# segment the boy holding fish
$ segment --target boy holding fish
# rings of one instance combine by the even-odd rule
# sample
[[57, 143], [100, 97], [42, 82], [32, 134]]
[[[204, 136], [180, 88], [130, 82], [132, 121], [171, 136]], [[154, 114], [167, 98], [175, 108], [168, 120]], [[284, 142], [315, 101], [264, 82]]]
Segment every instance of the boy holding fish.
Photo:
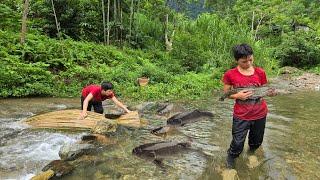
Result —
[[[233, 113], [232, 136], [232, 141], [228, 150], [227, 163], [227, 168], [234, 168], [235, 159], [240, 155], [243, 150], [244, 145], [247, 134], [249, 131], [249, 151], [253, 152], [262, 144], [267, 114], [268, 110], [266, 102], [262, 97], [252, 98], [255, 93], [251, 90], [247, 90], [253, 87], [260, 87], [268, 83], [265, 71], [261, 68], [253, 66], [254, 57], [252, 48], [246, 44], [238, 44], [233, 49], [233, 54], [238, 66], [229, 70], [224, 74], [223, 79], [224, 87], [223, 89], [225, 94], [229, 93], [232, 89], [241, 88], [247, 88], [231, 94], [227, 98], [235, 99], [235, 103]], [[267, 96], [274, 96], [274, 92], [270, 91]]]

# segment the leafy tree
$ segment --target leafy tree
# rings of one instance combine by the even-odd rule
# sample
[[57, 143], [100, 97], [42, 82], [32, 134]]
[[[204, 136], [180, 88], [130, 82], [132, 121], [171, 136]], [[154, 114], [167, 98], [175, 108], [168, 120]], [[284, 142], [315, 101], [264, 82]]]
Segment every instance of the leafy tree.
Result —
[[4, 29], [15, 31], [19, 31], [21, 27], [19, 23], [16, 22], [19, 22], [22, 16], [22, 11], [20, 11], [22, 7], [22, 5], [20, 1], [12, 0], [13, 1], [7, 0], [3, 0], [3, 1], [0, 5], [0, 30], [6, 30]]

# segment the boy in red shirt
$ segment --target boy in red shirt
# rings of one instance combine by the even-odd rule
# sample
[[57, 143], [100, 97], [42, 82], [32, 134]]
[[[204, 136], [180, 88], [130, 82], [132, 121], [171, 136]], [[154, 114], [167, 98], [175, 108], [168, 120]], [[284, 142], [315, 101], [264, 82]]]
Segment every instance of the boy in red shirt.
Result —
[[[227, 168], [234, 168], [235, 159], [240, 155], [243, 150], [244, 144], [248, 132], [249, 130], [249, 143], [250, 151], [253, 152], [262, 144], [267, 114], [268, 110], [266, 102], [263, 98], [255, 99], [248, 98], [254, 93], [251, 91], [244, 90], [230, 96], [228, 97], [235, 100], [234, 110], [233, 112], [232, 141], [228, 150], [227, 164]], [[227, 71], [223, 76], [224, 92], [228, 92], [231, 88], [256, 87], [265, 85], [267, 82], [265, 71], [261, 68], [252, 66], [254, 61], [252, 48], [246, 44], [235, 45], [233, 49], [234, 57], [238, 65], [234, 68]]]
[[102, 100], [103, 101], [107, 99], [111, 99], [118, 107], [122, 108], [126, 113], [132, 112], [125, 107], [115, 96], [114, 92], [112, 91], [113, 87], [112, 83], [108, 82], [104, 82], [100, 85], [91, 85], [87, 86], [82, 89], [81, 103], [81, 107], [82, 111], [80, 115], [80, 119], [84, 119], [87, 115], [87, 111], [91, 111], [92, 105], [93, 107], [95, 112], [103, 114]]

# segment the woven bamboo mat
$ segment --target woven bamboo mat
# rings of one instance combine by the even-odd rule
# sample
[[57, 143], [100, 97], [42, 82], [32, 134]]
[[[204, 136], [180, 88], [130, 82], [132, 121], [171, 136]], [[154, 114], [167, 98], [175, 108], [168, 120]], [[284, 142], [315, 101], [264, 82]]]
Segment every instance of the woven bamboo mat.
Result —
[[[107, 119], [101, 114], [93, 112], [88, 112], [88, 116], [84, 119], [79, 119], [80, 114], [82, 110], [74, 109], [69, 110], [64, 110], [56, 111], [38, 115], [29, 118], [24, 122], [29, 125], [30, 125], [34, 128], [39, 128], [62, 129], [92, 129], [96, 126], [98, 121]], [[119, 124], [125, 126], [136, 127], [140, 127], [143, 123], [140, 121], [138, 111], [133, 111], [133, 112], [125, 114], [114, 120]]]

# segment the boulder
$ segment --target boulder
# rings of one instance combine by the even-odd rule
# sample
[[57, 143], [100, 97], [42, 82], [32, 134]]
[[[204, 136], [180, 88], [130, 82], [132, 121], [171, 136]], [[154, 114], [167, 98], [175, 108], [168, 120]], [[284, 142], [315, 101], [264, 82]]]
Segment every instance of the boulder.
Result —
[[238, 175], [236, 170], [234, 169], [226, 169], [228, 170], [224, 170], [221, 175], [222, 175], [222, 179], [225, 180], [238, 180], [240, 179]]
[[94, 145], [90, 144], [82, 144], [77, 143], [73, 144], [66, 144], [60, 148], [59, 155], [61, 159], [71, 161], [69, 160], [73, 160], [85, 154], [89, 154], [96, 151], [97, 148]]
[[[58, 177], [60, 177], [70, 173], [73, 171], [74, 167], [67, 162], [63, 160], [55, 160], [53, 161], [52, 161], [42, 169], [42, 171], [46, 171], [51, 170], [53, 171], [55, 176]], [[49, 172], [48, 173], [49, 175]]]
[[95, 144], [104, 145], [115, 144], [115, 141], [111, 139], [104, 135], [98, 134], [89, 134], [91, 135], [86, 135], [82, 136], [82, 139], [81, 137], [82, 142], [92, 143]]
[[96, 125], [93, 129], [92, 131], [93, 133], [102, 134], [107, 134], [111, 132], [115, 132], [117, 129], [117, 123], [114, 121], [106, 119], [98, 121]]
[[47, 180], [54, 176], [54, 171], [50, 169], [44, 172], [41, 172], [41, 173], [31, 178], [31, 180]]

